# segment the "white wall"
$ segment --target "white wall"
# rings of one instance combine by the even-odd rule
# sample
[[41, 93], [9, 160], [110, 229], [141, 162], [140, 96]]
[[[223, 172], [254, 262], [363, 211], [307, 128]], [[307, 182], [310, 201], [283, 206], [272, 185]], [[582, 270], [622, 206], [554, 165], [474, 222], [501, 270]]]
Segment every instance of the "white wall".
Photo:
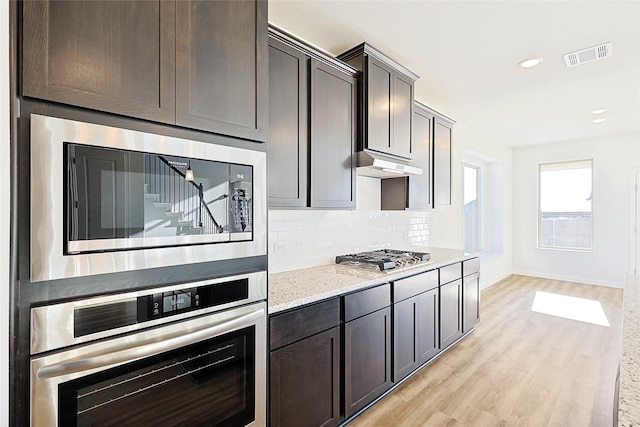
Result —
[[9, 362], [9, 303], [10, 299], [9, 288], [9, 246], [10, 188], [9, 184], [10, 180], [9, 119], [9, 8], [9, 1], [0, 0], [0, 51], [0, 101], [0, 234], [1, 238], [0, 247], [0, 378], [0, 426], [8, 426], [9, 388], [8, 384]]
[[461, 164], [463, 155], [479, 157], [488, 166], [485, 193], [487, 202], [495, 206], [485, 217], [485, 229], [495, 237], [481, 257], [482, 269], [481, 284], [483, 288], [494, 283], [512, 273], [511, 202], [511, 148], [462, 123], [454, 125], [453, 164], [453, 204], [451, 208], [434, 211], [414, 212], [380, 211], [379, 179], [357, 177], [357, 211], [269, 210], [269, 271], [273, 273], [324, 264], [333, 263], [336, 255], [380, 248], [399, 248], [409, 245], [431, 246], [458, 249], [462, 248], [462, 173]]
[[408, 245], [425, 247], [428, 252], [429, 240], [429, 212], [380, 211], [380, 179], [357, 176], [357, 209], [353, 211], [301, 210], [269, 210], [269, 272], [273, 273], [333, 263], [336, 255], [353, 253], [383, 248], [402, 249]]
[[[514, 232], [513, 237], [514, 273], [619, 287], [624, 287], [624, 277], [630, 270], [630, 232], [632, 195], [631, 186], [634, 168], [640, 167], [640, 135], [635, 134], [602, 140], [598, 139], [548, 144], [514, 149], [513, 160], [513, 184], [515, 191], [513, 202]], [[593, 224], [593, 252], [582, 252], [541, 249], [537, 248], [537, 219], [538, 163], [545, 162], [584, 159], [593, 158]]]
[[494, 139], [462, 122], [457, 122], [454, 127], [453, 138], [452, 176], [453, 180], [452, 199], [453, 203], [451, 208], [431, 212], [429, 221], [430, 227], [430, 244], [435, 247], [458, 248], [463, 247], [462, 230], [462, 161], [477, 158], [487, 165], [485, 173], [485, 213], [484, 217], [485, 237], [485, 249], [481, 256], [481, 287], [486, 287], [510, 275], [512, 271], [512, 187], [511, 183], [512, 163], [512, 149], [505, 143]]

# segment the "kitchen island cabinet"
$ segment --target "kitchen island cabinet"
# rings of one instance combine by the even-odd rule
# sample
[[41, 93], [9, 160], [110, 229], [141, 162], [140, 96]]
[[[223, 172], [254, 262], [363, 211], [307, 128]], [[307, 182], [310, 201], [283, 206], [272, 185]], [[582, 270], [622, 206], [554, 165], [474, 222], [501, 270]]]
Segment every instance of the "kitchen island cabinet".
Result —
[[268, 187], [270, 208], [298, 208], [355, 209], [355, 171], [353, 162], [356, 140], [356, 93], [357, 85], [356, 70], [318, 51], [272, 26], [269, 33], [270, 77], [270, 98], [268, 159], [269, 165]]
[[267, 0], [243, 1], [190, 1], [152, 1], [138, 2], [116, 1], [24, 1], [23, 16], [23, 74], [22, 95], [105, 112], [264, 142], [267, 136]]
[[359, 105], [360, 110], [359, 114], [360, 132], [362, 145], [361, 149], [367, 149], [408, 159], [413, 158], [412, 135], [412, 120], [414, 97], [414, 84], [418, 76], [383, 53], [366, 43], [362, 43], [337, 57], [350, 64], [362, 72], [362, 76]]

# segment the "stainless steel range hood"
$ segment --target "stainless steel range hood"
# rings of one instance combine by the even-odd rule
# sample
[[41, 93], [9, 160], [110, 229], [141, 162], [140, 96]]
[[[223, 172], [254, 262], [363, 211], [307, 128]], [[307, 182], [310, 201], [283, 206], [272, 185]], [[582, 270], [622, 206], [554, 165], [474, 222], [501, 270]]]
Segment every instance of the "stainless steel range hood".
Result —
[[379, 153], [368, 150], [364, 150], [356, 153], [356, 172], [358, 175], [377, 178], [391, 178], [403, 176], [417, 175], [421, 175], [424, 170], [407, 160], [402, 160]]

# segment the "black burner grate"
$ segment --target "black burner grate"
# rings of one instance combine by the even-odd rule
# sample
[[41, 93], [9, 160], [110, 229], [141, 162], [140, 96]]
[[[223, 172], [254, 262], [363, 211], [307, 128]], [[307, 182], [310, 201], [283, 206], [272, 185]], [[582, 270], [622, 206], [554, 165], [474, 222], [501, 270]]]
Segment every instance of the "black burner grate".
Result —
[[429, 253], [388, 249], [382, 249], [380, 250], [337, 256], [336, 261], [337, 264], [344, 264], [365, 267], [377, 268], [381, 271], [383, 271], [410, 266], [427, 261], [431, 258]]

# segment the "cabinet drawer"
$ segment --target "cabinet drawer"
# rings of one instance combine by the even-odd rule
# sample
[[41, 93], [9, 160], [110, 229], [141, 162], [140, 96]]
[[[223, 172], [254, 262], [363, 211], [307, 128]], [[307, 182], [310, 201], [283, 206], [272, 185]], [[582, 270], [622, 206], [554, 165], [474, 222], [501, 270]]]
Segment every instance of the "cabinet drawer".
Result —
[[395, 303], [419, 294], [437, 287], [438, 285], [438, 270], [433, 270], [423, 273], [422, 273], [409, 277], [398, 280], [393, 283], [393, 302]]
[[386, 285], [379, 286], [362, 291], [347, 295], [344, 298], [345, 322], [349, 321], [381, 309], [390, 305], [390, 284], [384, 284]]
[[440, 285], [448, 283], [461, 278], [462, 276], [462, 272], [461, 263], [457, 263], [440, 268]]
[[474, 259], [467, 260], [463, 262], [463, 276], [467, 276], [480, 271], [480, 259], [478, 258], [472, 258]]
[[270, 349], [273, 350], [283, 346], [331, 328], [340, 324], [340, 302], [338, 297], [330, 300], [291, 311], [286, 313], [271, 316], [269, 320], [270, 324]]

